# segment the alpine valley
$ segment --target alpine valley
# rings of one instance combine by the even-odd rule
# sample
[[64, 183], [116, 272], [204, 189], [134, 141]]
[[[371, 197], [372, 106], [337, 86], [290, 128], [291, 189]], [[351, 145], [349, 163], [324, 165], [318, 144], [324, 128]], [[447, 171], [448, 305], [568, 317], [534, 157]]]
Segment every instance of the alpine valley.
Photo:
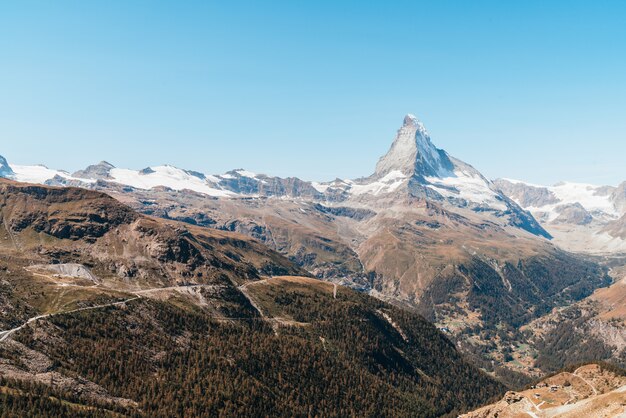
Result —
[[[252, 173], [241, 168], [216, 176], [165, 165], [135, 170], [119, 168], [104, 161], [73, 173], [37, 165], [15, 165], [0, 156], [0, 257], [1, 299], [0, 368], [3, 392], [15, 412], [34, 402], [85, 416], [233, 416], [263, 411], [267, 416], [454, 416], [502, 398], [506, 393], [578, 363], [608, 362], [572, 370], [610, 376], [611, 382], [601, 394], [621, 394], [626, 386], [620, 368], [626, 363], [626, 181], [617, 187], [564, 183], [546, 187], [508, 179], [488, 180], [476, 169], [435, 146], [422, 123], [414, 115], [406, 115], [388, 151], [368, 177], [317, 182]], [[591, 400], [584, 383], [578, 382], [576, 400], [570, 390], [571, 404]], [[472, 416], [488, 416], [509, 406], [501, 401]], [[524, 392], [516, 400], [530, 406], [533, 394]]]

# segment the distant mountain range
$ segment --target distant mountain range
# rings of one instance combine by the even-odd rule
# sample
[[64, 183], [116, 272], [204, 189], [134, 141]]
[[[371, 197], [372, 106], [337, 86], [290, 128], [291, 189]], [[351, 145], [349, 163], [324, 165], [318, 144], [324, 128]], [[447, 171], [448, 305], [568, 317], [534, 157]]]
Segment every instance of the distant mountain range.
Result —
[[9, 165], [3, 158], [1, 175], [18, 181], [51, 185], [69, 185], [93, 188], [103, 182], [117, 184], [145, 190], [161, 188], [177, 191], [188, 190], [214, 197], [238, 197], [243, 196], [305, 198], [315, 201], [332, 203], [345, 202], [366, 204], [383, 196], [395, 195], [399, 197], [425, 198], [460, 208], [469, 208], [475, 211], [486, 211], [507, 219], [510, 223], [534, 234], [549, 238], [549, 234], [532, 218], [473, 167], [448, 155], [445, 151], [435, 147], [422, 123], [412, 115], [407, 115], [389, 151], [377, 164], [375, 173], [367, 177], [354, 180], [338, 180], [323, 183], [303, 181], [297, 178], [282, 178], [253, 173], [243, 169], [233, 170], [220, 175], [210, 175], [166, 165], [146, 168], [138, 171], [118, 168], [104, 161], [73, 173], [50, 169], [42, 165], [27, 166]]
[[276, 197], [299, 198], [325, 203], [335, 204], [342, 202], [368, 205], [367, 201], [392, 194], [423, 198], [477, 211], [487, 211], [509, 219], [510, 223], [534, 234], [548, 238], [555, 237], [559, 245], [572, 251], [602, 253], [626, 252], [626, 225], [623, 217], [626, 212], [626, 181], [617, 187], [564, 182], [550, 187], [536, 185], [517, 180], [499, 179], [491, 182], [471, 166], [435, 147], [422, 123], [414, 115], [407, 115], [389, 151], [377, 164], [375, 173], [367, 177], [353, 180], [339, 179], [329, 182], [310, 182], [295, 178], [280, 178], [239, 169], [218, 175], [211, 175], [165, 165], [136, 170], [118, 168], [104, 161], [73, 173], [48, 168], [42, 165], [12, 165], [0, 156], [0, 176], [24, 182], [92, 188], [102, 187], [102, 183], [118, 184], [141, 190], [168, 189], [175, 191], [188, 190], [214, 197]]
[[530, 212], [555, 238], [557, 243], [564, 248], [573, 251], [600, 254], [626, 252], [626, 181], [616, 187], [562, 182], [550, 187], [541, 186], [514, 180], [500, 179], [495, 181], [496, 186], [522, 207]]

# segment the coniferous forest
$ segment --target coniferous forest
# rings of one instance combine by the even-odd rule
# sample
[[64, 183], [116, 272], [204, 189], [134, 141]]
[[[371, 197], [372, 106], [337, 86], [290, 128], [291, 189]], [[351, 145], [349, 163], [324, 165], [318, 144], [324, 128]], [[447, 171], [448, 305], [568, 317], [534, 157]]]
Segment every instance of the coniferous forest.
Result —
[[[54, 371], [69, 376], [80, 376], [101, 386], [110, 396], [110, 401], [95, 400], [91, 395], [64, 391], [60, 386], [24, 385], [14, 381], [3, 381], [2, 416], [20, 416], [27, 411], [41, 411], [42, 417], [67, 416], [69, 410], [76, 416], [184, 417], [189, 416], [338, 416], [451, 416], [479, 405], [502, 394], [503, 386], [462, 359], [451, 342], [417, 314], [397, 308], [365, 295], [341, 288], [335, 300], [326, 285], [318, 285], [311, 280], [254, 286], [255, 296], [270, 316], [283, 322], [262, 320], [254, 315], [233, 320], [215, 320], [202, 309], [165, 302], [137, 300], [123, 308], [113, 308], [52, 316], [43, 331], [22, 330], [16, 338], [20, 343], [51, 358]], [[6, 346], [2, 348], [2, 357], [20, 362], [19, 357]]]

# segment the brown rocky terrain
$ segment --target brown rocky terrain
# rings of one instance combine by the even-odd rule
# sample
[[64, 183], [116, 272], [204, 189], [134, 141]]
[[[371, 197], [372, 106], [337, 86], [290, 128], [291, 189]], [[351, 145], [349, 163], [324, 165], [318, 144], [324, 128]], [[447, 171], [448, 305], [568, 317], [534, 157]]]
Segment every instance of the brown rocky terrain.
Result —
[[[262, 276], [277, 274], [307, 274], [303, 270], [255, 240], [239, 234], [203, 228], [177, 222], [141, 215], [114, 199], [100, 192], [70, 188], [57, 188], [16, 183], [8, 180], [0, 180], [0, 252], [2, 256], [0, 271], [5, 284], [0, 295], [4, 301], [0, 319], [4, 326], [20, 323], [26, 317], [62, 307], [66, 298], [71, 308], [77, 303], [69, 294], [83, 293], [86, 299], [117, 298], [120, 292], [181, 285], [213, 285], [231, 288], [248, 280], [259, 280]], [[71, 276], [68, 271], [49, 271], [56, 265], [80, 265], [98, 280], [94, 287], [61, 286], [63, 277]], [[56, 303], [55, 307], [49, 306], [52, 301]]]
[[622, 370], [595, 364], [590, 364], [556, 374], [543, 380], [526, 390], [519, 392], [508, 392], [501, 401], [460, 416], [464, 418], [481, 418], [564, 417], [618, 417], [626, 412], [626, 378]]

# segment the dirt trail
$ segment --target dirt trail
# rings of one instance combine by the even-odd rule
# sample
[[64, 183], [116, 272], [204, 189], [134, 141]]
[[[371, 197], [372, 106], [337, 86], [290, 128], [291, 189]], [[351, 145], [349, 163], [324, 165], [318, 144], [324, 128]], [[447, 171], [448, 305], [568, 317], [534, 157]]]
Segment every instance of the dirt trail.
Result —
[[[143, 298], [147, 295], [164, 291], [169, 291], [182, 289], [203, 288], [213, 288], [217, 285], [199, 285], [186, 285], [154, 288], [132, 291], [126, 290], [135, 296], [121, 301], [119, 301], [95, 306], [80, 308], [72, 310], [39, 315], [30, 318], [21, 325], [12, 329], [0, 331], [0, 342], [5, 341], [9, 336], [35, 321], [55, 315], [65, 314], [98, 309], [113, 306], [119, 306], [138, 299]], [[264, 313], [259, 303], [251, 293], [247, 289], [247, 285], [267, 283], [270, 278], [246, 283], [238, 287], [244, 296], [259, 314], [260, 318], [248, 317], [234, 317], [210, 316], [214, 319], [222, 321], [228, 321], [239, 320], [243, 321], [256, 320], [261, 320], [270, 322], [273, 326], [275, 334], [278, 335], [277, 329], [277, 325], [281, 324], [286, 325], [309, 325], [299, 323], [282, 318], [272, 318]], [[85, 286], [66, 284], [62, 286], [73, 286], [87, 288], [101, 287], [98, 284], [91, 286]], [[42, 276], [51, 278], [42, 274], [34, 273]]]
[[132, 291], [133, 294], [139, 295], [143, 295], [153, 293], [157, 293], [160, 291], [164, 291], [184, 289], [205, 288], [218, 288], [222, 286], [218, 285], [207, 285], [199, 284], [197, 285], [185, 285], [165, 287], [146, 289], [144, 290]]
[[12, 243], [16, 250], [20, 251], [21, 249], [21, 247], [18, 243], [12, 231], [8, 225], [6, 219], [3, 219], [3, 224], [12, 242]]
[[[38, 315], [30, 318], [21, 325], [12, 329], [0, 331], [0, 342], [4, 341], [12, 334], [18, 331], [31, 323], [41, 319], [47, 318], [53, 315], [66, 314], [83, 311], [99, 309], [112, 306], [117, 306], [125, 304], [134, 300], [141, 299], [143, 295], [155, 292], [172, 290], [202, 287], [208, 287], [213, 285], [191, 285], [187, 286], [177, 286], [146, 289], [132, 292], [135, 296], [121, 301], [113, 302], [94, 306], [79, 308], [67, 311], [62, 311]], [[99, 285], [89, 286], [72, 285], [77, 287], [90, 288], [96, 287]], [[67, 286], [71, 286], [68, 283]]]
[[578, 372], [582, 367], [580, 367], [574, 371], [573, 375], [579, 378], [589, 386], [593, 391], [594, 395], [597, 395], [598, 393], [598, 392], [594, 386], [591, 383], [581, 376], [577, 374]]
[[83, 311], [98, 309], [107, 307], [114, 306], [122, 305], [137, 299], [142, 298], [138, 294], [137, 296], [121, 301], [88, 307], [80, 308], [72, 310], [40, 315], [30, 318], [26, 322], [19, 326], [10, 330], [0, 331], [0, 342], [6, 340], [10, 335], [23, 328], [29, 324], [38, 320], [46, 318], [52, 316], [52, 315], [73, 313]]
[[247, 287], [250, 285], [262, 284], [266, 284], [270, 279], [269, 277], [268, 279], [264, 279], [256, 281], [247, 282], [240, 286], [238, 288], [246, 298], [253, 307], [258, 311], [259, 315], [263, 318], [268, 318], [261, 308], [259, 303], [254, 297], [248, 290]]

